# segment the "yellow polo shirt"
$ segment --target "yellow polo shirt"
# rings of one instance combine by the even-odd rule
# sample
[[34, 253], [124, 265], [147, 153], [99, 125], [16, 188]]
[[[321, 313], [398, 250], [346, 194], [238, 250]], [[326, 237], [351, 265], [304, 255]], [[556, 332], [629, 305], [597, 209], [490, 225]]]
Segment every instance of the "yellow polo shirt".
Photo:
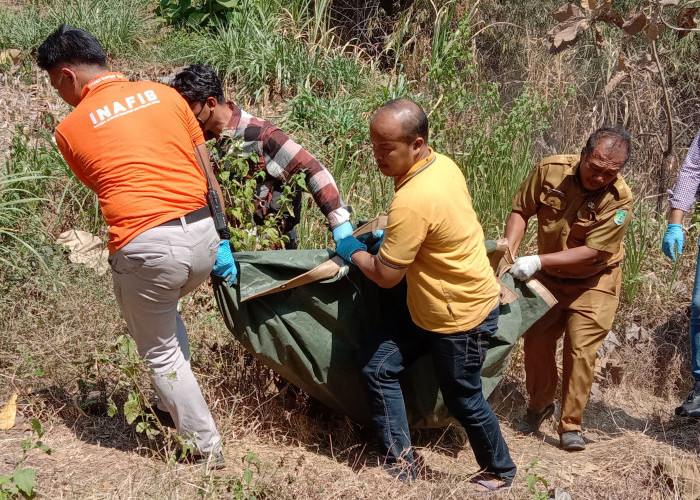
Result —
[[431, 150], [429, 156], [416, 164], [403, 176], [395, 181], [395, 194], [389, 209], [385, 236], [378, 254], [382, 263], [395, 268], [408, 268], [406, 275], [408, 287], [407, 301], [413, 322], [423, 329], [444, 334], [458, 333], [477, 327], [498, 303], [499, 287], [486, 254], [483, 231], [474, 211], [464, 176], [456, 164], [448, 158]]

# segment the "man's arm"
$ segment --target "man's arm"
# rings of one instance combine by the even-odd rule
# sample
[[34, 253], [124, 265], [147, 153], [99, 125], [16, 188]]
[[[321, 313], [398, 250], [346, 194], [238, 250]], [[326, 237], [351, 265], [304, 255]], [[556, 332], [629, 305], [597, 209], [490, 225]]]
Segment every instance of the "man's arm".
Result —
[[[601, 251], [586, 246], [582, 246], [553, 253], [522, 257], [523, 263], [530, 259], [536, 267], [536, 260], [539, 259], [539, 267], [531, 269], [532, 273], [541, 268], [550, 275], [562, 278], [586, 278], [597, 274], [605, 265], [612, 253]], [[515, 255], [524, 235], [528, 221], [523, 215], [517, 212], [511, 212], [506, 225], [505, 232], [511, 251]], [[528, 279], [531, 275], [528, 270], [523, 269], [529, 276], [523, 278]], [[514, 268], [516, 277], [518, 277], [518, 269]]]
[[291, 177], [298, 173], [305, 172], [307, 187], [315, 202], [329, 222], [331, 230], [350, 220], [350, 213], [343, 204], [338, 188], [332, 175], [316, 158], [286, 135], [281, 129], [273, 126], [268, 129], [262, 138], [263, 157], [265, 161], [267, 173], [283, 182], [288, 182]]
[[598, 273], [605, 267], [608, 260], [612, 255], [611, 253], [597, 250], [586, 246], [583, 246], [552, 253], [539, 255], [541, 263], [541, 269], [550, 275], [562, 278], [587, 278]]
[[671, 208], [668, 219], [668, 224], [682, 224], [682, 220], [686, 212], [680, 209], [674, 209], [676, 208], [672, 209]]
[[388, 266], [382, 262], [378, 256], [362, 250], [358, 250], [352, 254], [352, 262], [357, 265], [366, 277], [374, 282], [382, 288], [391, 288], [395, 286], [402, 280], [406, 273], [407, 267], [399, 268], [395, 268]]
[[684, 242], [684, 237], [682, 225], [683, 216], [692, 206], [695, 201], [695, 195], [700, 184], [700, 130], [691, 145], [681, 169], [673, 190], [669, 192], [669, 200], [671, 207], [668, 220], [668, 226], [662, 241], [662, 250], [666, 256], [675, 262], [678, 255], [682, 253]]
[[528, 222], [528, 219], [520, 213], [512, 211], [506, 223], [505, 232], [505, 238], [507, 239], [512, 255], [515, 256], [519, 247], [526, 230]]
[[56, 144], [64, 159], [78, 180], [95, 193], [95, 189], [85, 176], [74, 157], [70, 146], [62, 134], [57, 129], [55, 133]]

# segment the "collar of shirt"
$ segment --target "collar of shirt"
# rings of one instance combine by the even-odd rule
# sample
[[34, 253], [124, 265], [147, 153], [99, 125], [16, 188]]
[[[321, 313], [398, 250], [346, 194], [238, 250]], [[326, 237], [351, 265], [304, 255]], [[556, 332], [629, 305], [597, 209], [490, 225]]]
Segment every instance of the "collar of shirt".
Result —
[[419, 161], [415, 164], [402, 176], [394, 179], [395, 185], [395, 192], [397, 191], [410, 180], [427, 168], [434, 162], [435, 158], [435, 153], [433, 149], [429, 147], [429, 155], [425, 158]]
[[241, 114], [241, 110], [239, 106], [232, 101], [227, 101], [227, 106], [231, 109], [233, 113], [226, 127], [227, 129], [231, 129], [235, 130], [237, 127], [240, 120]]
[[85, 98], [90, 92], [103, 85], [110, 82], [119, 81], [127, 81], [127, 78], [123, 74], [116, 72], [106, 72], [89, 81], [83, 88], [81, 94], [81, 100]]

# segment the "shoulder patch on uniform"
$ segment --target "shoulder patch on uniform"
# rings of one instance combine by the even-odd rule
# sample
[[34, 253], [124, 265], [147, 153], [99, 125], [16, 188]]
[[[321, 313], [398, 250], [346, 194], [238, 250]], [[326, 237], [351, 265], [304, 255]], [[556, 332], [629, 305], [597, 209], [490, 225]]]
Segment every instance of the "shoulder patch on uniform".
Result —
[[613, 220], [616, 225], [621, 226], [624, 222], [626, 218], [627, 214], [627, 210], [617, 210], [615, 213]]

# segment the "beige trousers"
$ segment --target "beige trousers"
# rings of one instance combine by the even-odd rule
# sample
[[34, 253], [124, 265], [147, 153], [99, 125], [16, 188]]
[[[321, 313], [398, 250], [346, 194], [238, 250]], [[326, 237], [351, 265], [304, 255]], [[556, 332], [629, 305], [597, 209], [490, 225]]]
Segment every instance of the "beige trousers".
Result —
[[177, 225], [162, 225], [143, 232], [109, 257], [116, 299], [140, 353], [151, 371], [151, 380], [163, 406], [170, 412], [180, 434], [194, 444], [199, 453], [207, 453], [220, 450], [221, 440], [212, 416], [190, 367], [190, 352], [187, 331], [177, 308], [179, 299], [199, 286], [209, 274], [216, 259], [219, 239], [211, 217], [189, 224], [182, 217]]

